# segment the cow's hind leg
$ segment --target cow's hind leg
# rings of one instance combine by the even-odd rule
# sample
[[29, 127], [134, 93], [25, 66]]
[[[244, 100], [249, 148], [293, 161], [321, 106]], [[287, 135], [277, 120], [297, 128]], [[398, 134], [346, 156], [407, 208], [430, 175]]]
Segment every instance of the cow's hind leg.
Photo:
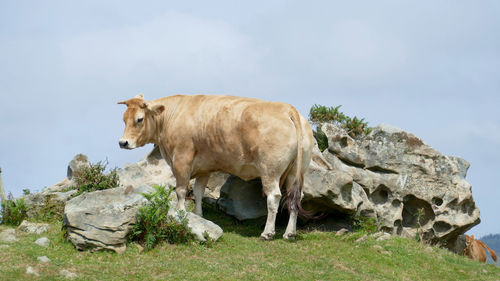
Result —
[[193, 188], [193, 191], [195, 199], [195, 206], [194, 213], [200, 216], [202, 216], [202, 201], [206, 185], [207, 185], [209, 178], [209, 176], [201, 176], [197, 178], [196, 179], [195, 184]]
[[275, 234], [275, 222], [280, 200], [281, 198], [281, 194], [279, 186], [279, 179], [270, 179], [262, 176], [262, 181], [263, 189], [264, 193], [267, 198], [267, 204], [268, 212], [266, 224], [265, 228], [263, 232], [260, 237], [263, 240], [269, 240], [273, 238]]

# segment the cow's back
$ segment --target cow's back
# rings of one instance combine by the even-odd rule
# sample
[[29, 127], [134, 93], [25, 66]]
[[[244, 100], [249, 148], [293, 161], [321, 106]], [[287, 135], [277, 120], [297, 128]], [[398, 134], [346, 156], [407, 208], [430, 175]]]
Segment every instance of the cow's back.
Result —
[[[294, 109], [290, 104], [275, 102], [268, 102], [256, 99], [228, 96], [206, 95], [196, 96], [173, 96], [154, 101], [164, 104], [167, 109], [165, 115], [168, 120], [168, 125], [162, 137], [168, 147], [192, 145], [196, 155], [193, 165], [193, 177], [216, 170], [220, 170], [237, 175], [245, 179], [259, 177], [263, 169], [282, 169], [295, 159], [297, 150], [297, 142], [296, 129], [289, 113]], [[303, 130], [305, 152], [309, 154], [312, 146], [312, 134], [309, 124], [302, 119], [301, 125]], [[279, 173], [284, 171], [274, 171]]]

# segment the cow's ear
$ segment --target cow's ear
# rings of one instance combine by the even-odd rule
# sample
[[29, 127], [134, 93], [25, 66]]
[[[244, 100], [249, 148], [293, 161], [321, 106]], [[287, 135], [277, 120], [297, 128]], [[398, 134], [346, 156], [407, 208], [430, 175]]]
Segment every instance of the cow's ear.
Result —
[[143, 105], [149, 111], [153, 113], [154, 115], [161, 114], [165, 109], [164, 105], [153, 105], [147, 102], [144, 102]]
[[121, 101], [116, 104], [123, 104], [128, 105], [127, 102], [128, 101]]
[[151, 110], [154, 114], [158, 115], [162, 113], [165, 109], [164, 105], [156, 105], [152, 106]]

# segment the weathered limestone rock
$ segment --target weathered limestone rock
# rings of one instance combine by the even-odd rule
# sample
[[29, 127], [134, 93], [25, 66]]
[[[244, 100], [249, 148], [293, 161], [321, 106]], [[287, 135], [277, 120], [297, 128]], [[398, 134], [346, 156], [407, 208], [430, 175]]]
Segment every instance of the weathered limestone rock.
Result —
[[[400, 129], [385, 125], [376, 126], [369, 135], [360, 139], [352, 139], [345, 131], [331, 124], [323, 124], [322, 129], [328, 137], [329, 147], [323, 154], [335, 171], [345, 172], [351, 176], [354, 183], [358, 184], [371, 204], [365, 211], [374, 211], [378, 221], [384, 231], [408, 237], [415, 237], [418, 231], [423, 233], [425, 239], [442, 242], [455, 240], [458, 236], [480, 222], [479, 213], [472, 197], [471, 186], [465, 179], [469, 165], [465, 160], [455, 157], [442, 155], [415, 136]], [[309, 201], [318, 201], [315, 197]]]
[[[64, 224], [68, 234], [68, 238], [75, 246], [78, 250], [101, 250], [106, 249], [115, 251], [120, 254], [126, 250], [127, 237], [133, 226], [136, 222], [136, 217], [139, 205], [148, 201], [140, 194], [154, 191], [152, 187], [148, 185], [141, 185], [135, 188], [130, 186], [126, 187], [121, 187], [88, 193], [85, 193], [70, 200], [66, 205], [64, 215]], [[222, 229], [213, 223], [191, 213], [187, 213], [188, 225], [191, 229], [192, 233], [201, 241], [205, 241], [204, 233], [207, 233], [211, 239], [216, 240], [222, 235]], [[175, 208], [172, 206], [170, 214], [175, 216]], [[176, 200], [171, 200], [173, 206]]]
[[126, 237], [136, 220], [136, 215], [138, 206], [147, 200], [139, 193], [146, 193], [154, 190], [148, 185], [142, 185], [136, 188], [131, 187], [127, 188], [121, 187], [82, 194], [68, 201], [65, 207], [64, 214], [64, 224], [67, 230], [68, 238], [75, 246], [78, 250], [86, 250], [90, 249], [95, 250], [108, 249], [121, 253], [125, 251], [126, 247]]
[[33, 223], [26, 220], [23, 220], [21, 224], [16, 228], [20, 231], [21, 231], [32, 234], [38, 234], [38, 235], [47, 231], [48, 231], [49, 225], [50, 224], [44, 223]]
[[175, 186], [175, 179], [170, 168], [167, 163], [162, 157], [158, 147], [155, 147], [145, 158], [137, 163], [125, 165], [122, 169], [118, 170], [118, 174], [120, 182], [120, 186], [125, 187], [137, 187], [141, 185], [147, 185], [151, 186], [156, 185]]

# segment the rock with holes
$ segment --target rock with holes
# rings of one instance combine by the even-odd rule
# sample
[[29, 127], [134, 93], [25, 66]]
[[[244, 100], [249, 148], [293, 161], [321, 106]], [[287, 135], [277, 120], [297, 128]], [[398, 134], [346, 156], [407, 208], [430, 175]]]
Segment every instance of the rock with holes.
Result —
[[[331, 184], [331, 190], [321, 191], [321, 197], [310, 191], [312, 196], [304, 196], [305, 204], [328, 211], [333, 204], [337, 210], [348, 213], [371, 214], [376, 217], [383, 231], [409, 237], [422, 235], [424, 239], [436, 242], [453, 244], [458, 236], [480, 222], [479, 211], [474, 202], [470, 185], [465, 179], [469, 163], [457, 157], [447, 156], [441, 154], [415, 136], [400, 129], [386, 125], [378, 125], [366, 136], [355, 139], [349, 136], [345, 130], [330, 124], [323, 124], [321, 128], [328, 138], [329, 147], [322, 154], [332, 167], [332, 171], [319, 171], [311, 163], [310, 172], [314, 178], [314, 173], [322, 173], [323, 177], [317, 177], [314, 189], [324, 190], [326, 188], [320, 184], [333, 182], [331, 175], [336, 175], [341, 184]], [[343, 199], [352, 197], [351, 203]], [[352, 178], [352, 183], [348, 181], [348, 177]]]

